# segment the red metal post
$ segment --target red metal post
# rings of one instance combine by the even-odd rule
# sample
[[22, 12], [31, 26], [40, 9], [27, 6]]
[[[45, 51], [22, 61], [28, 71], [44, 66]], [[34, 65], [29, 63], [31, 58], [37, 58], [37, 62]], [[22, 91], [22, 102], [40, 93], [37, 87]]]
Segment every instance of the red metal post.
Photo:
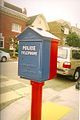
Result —
[[41, 120], [41, 115], [42, 101], [42, 87], [44, 84], [44, 82], [39, 82], [41, 83], [37, 82], [31, 81], [32, 89], [32, 97], [31, 110], [31, 120]]

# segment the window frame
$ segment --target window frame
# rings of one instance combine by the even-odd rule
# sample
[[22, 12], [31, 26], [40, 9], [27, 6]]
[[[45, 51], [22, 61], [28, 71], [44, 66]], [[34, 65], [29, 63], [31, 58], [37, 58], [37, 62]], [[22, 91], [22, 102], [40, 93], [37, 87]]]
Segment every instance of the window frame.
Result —
[[[67, 59], [68, 55], [68, 49], [63, 49], [65, 48], [58, 47], [58, 58]], [[60, 52], [61, 51], [63, 52]], [[60, 53], [61, 53], [61, 54], [60, 55]], [[62, 54], [63, 53], [65, 54]], [[66, 56], [63, 56], [64, 55]]]
[[[2, 41], [3, 42], [3, 46], [1, 47], [0, 45], [0, 48], [4, 48], [4, 37], [2, 36], [0, 36], [0, 43]], [[2, 40], [1, 41], [1, 39], [2, 39]]]
[[12, 23], [12, 26], [11, 31], [14, 32], [21, 33], [21, 25], [16, 23]]

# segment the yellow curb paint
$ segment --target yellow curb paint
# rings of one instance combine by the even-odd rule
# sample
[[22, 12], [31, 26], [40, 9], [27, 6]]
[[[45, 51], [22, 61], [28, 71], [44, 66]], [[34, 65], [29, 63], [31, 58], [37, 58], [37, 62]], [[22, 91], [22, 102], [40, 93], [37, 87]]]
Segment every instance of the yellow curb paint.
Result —
[[[71, 108], [70, 108], [66, 106], [60, 105], [56, 103], [50, 102], [46, 102], [42, 104], [42, 116], [41, 120], [62, 120], [60, 119], [71, 111]], [[30, 114], [28, 119], [29, 120], [30, 120]]]
[[42, 120], [60, 120], [63, 116], [69, 112], [70, 112], [71, 109], [69, 107], [63, 106], [55, 103], [49, 102], [47, 102], [43, 104], [42, 109]]

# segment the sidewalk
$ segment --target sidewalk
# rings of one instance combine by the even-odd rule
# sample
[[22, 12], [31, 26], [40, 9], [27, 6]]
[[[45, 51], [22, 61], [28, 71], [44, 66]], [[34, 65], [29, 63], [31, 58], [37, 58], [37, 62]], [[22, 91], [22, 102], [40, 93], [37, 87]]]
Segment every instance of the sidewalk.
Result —
[[12, 62], [17, 62], [18, 61], [18, 57], [14, 58], [11, 57], [9, 61]]
[[[44, 119], [41, 120], [48, 120], [48, 119], [45, 119], [46, 117], [47, 116], [47, 118], [50, 118], [49, 120], [80, 120], [79, 117], [79, 95], [80, 95], [79, 91], [75, 89], [75, 86], [73, 86], [71, 87], [66, 89], [59, 92], [57, 91], [52, 90], [54, 89], [48, 88], [44, 88], [43, 91], [43, 113], [42, 113], [44, 117]], [[1, 120], [29, 120], [30, 109], [31, 103], [31, 93], [30, 96], [26, 96], [18, 100], [11, 104], [1, 111]], [[47, 115], [46, 116], [45, 113], [46, 115], [45, 111], [47, 111]], [[56, 116], [54, 117], [56, 118], [52, 118], [52, 117], [53, 116], [53, 117]], [[51, 116], [49, 115], [52, 115], [52, 116]]]

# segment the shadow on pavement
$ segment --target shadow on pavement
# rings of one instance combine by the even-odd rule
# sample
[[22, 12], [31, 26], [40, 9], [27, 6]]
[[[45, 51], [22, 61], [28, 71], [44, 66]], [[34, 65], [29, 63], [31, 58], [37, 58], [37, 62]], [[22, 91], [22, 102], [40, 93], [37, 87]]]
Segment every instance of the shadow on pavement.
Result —
[[65, 89], [70, 87], [76, 84], [74, 83], [76, 82], [72, 81], [72, 79], [65, 76], [59, 75], [57, 75], [57, 77], [51, 80], [45, 82], [44, 88], [51, 88], [57, 91]]

